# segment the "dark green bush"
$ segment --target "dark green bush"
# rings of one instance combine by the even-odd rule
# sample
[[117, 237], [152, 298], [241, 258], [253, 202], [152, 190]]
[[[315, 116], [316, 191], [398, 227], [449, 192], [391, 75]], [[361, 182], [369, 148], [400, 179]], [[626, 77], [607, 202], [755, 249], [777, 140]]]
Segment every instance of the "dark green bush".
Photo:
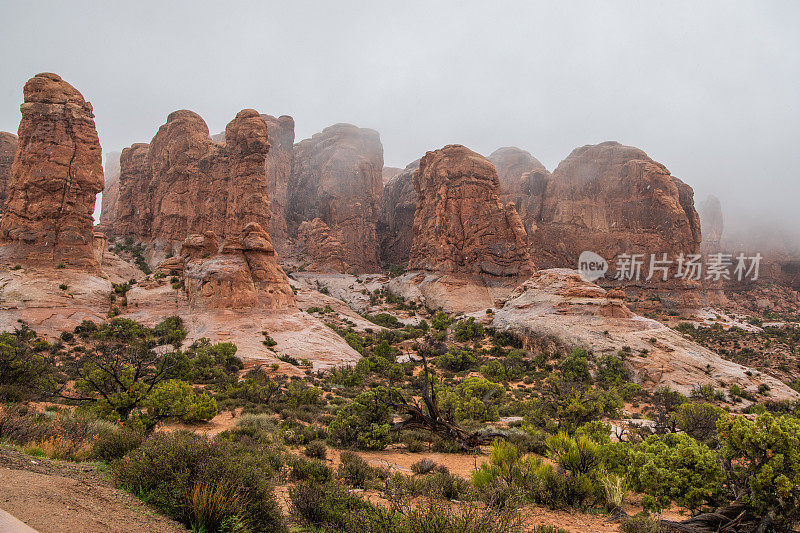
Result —
[[273, 493], [272, 480], [276, 474], [266, 457], [276, 453], [267, 447], [248, 445], [225, 438], [211, 439], [185, 432], [171, 434], [155, 433], [139, 447], [114, 464], [113, 475], [117, 485], [129, 491], [190, 527], [198, 528], [217, 523], [235, 524], [254, 532], [288, 532], [287, 527]]
[[94, 444], [92, 451], [93, 456], [103, 461], [109, 462], [121, 458], [141, 445], [146, 436], [144, 431], [140, 429], [134, 429], [126, 427], [119, 427], [111, 431], [102, 433], [98, 439]]

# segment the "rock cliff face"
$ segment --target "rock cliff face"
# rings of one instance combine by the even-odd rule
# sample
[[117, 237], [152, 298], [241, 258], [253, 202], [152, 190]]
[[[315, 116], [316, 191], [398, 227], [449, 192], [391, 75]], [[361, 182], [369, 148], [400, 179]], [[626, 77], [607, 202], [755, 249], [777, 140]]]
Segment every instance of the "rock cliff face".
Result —
[[0, 254], [7, 260], [62, 263], [84, 269], [99, 269], [93, 250], [93, 214], [96, 196], [104, 187], [101, 150], [94, 122], [92, 107], [75, 88], [55, 74], [43, 73], [31, 78], [25, 85], [18, 145], [6, 188], [6, 198], [0, 225], [0, 240], [3, 244]]
[[500, 184], [500, 198], [503, 203], [514, 202], [517, 210], [529, 235], [533, 234], [536, 229], [536, 220], [539, 215], [546, 186], [550, 178], [550, 174], [544, 166], [528, 152], [514, 147], [504, 147], [493, 152], [489, 157], [497, 171]]
[[0, 215], [2, 212], [6, 197], [7, 182], [11, 174], [11, 168], [18, 145], [18, 138], [15, 134], [7, 132], [0, 132]]
[[534, 219], [538, 228], [531, 236], [531, 250], [537, 264], [544, 267], [576, 266], [579, 255], [586, 250], [594, 251], [606, 259], [613, 271], [616, 257], [623, 253], [644, 253], [649, 262], [649, 255], [666, 253], [674, 259], [680, 253], [698, 253], [701, 239], [700, 222], [694, 207], [692, 189], [669, 173], [665, 166], [650, 159], [643, 151], [613, 141], [576, 148], [554, 171], [545, 188], [539, 216]]
[[99, 222], [100, 231], [111, 232], [111, 229], [117, 218], [117, 214], [119, 195], [120, 161], [121, 153], [117, 152], [110, 152], [106, 154], [104, 167], [105, 185], [102, 196], [102, 204]]
[[715, 195], [710, 195], [698, 205], [698, 213], [700, 218], [702, 230], [702, 248], [708, 252], [715, 252], [719, 251], [724, 228], [722, 209], [719, 199]]
[[377, 231], [380, 248], [380, 259], [383, 264], [394, 265], [400, 265], [408, 262], [413, 238], [413, 225], [417, 202], [417, 195], [414, 189], [413, 174], [419, 167], [420, 159], [408, 165], [403, 171], [391, 178], [384, 188], [377, 227]]
[[528, 276], [533, 268], [526, 246], [526, 232], [513, 204], [503, 205], [498, 198], [499, 183], [496, 170], [489, 160], [461, 145], [448, 145], [441, 149], [426, 153], [413, 176], [414, 188], [418, 197], [413, 226], [413, 237], [408, 268], [442, 273], [485, 274], [493, 276]]
[[382, 170], [382, 179], [384, 187], [392, 178], [401, 173], [403, 169], [396, 167], [384, 166]]
[[180, 257], [166, 261], [159, 269], [183, 271], [189, 305], [213, 309], [224, 308], [244, 308], [279, 309], [295, 306], [295, 299], [287, 277], [279, 265], [274, 248], [266, 231], [258, 223], [250, 223], [245, 226], [240, 235], [228, 237], [220, 247], [217, 235], [209, 231], [188, 236], [183, 245]]
[[266, 123], [255, 110], [243, 110], [227, 125], [224, 143], [213, 142], [203, 118], [191, 111], [184, 110], [171, 113], [150, 144], [136, 144], [122, 151], [118, 218], [114, 228], [117, 235], [132, 235], [146, 241], [161, 239], [175, 243], [182, 242], [189, 234], [212, 231], [224, 238], [237, 235], [243, 225], [254, 222], [268, 228], [271, 217], [265, 173], [265, 160], [269, 146]]
[[268, 192], [272, 217], [270, 221], [269, 232], [276, 247], [280, 252], [285, 245], [288, 234], [286, 221], [289, 199], [289, 183], [292, 171], [293, 149], [295, 134], [295, 123], [292, 117], [284, 115], [277, 118], [269, 115], [261, 115], [267, 125], [268, 140], [271, 145], [265, 161]]
[[[289, 233], [297, 232], [303, 222], [313, 223], [314, 231], [310, 232], [308, 226], [299, 234], [300, 240], [313, 260], [312, 268], [329, 269], [341, 259], [344, 272], [353, 273], [373, 272], [378, 270], [378, 245], [375, 229], [382, 190], [383, 149], [377, 132], [346, 124], [336, 124], [295, 145], [291, 180], [289, 188], [289, 211], [287, 215]], [[328, 233], [325, 239], [308, 238], [309, 235], [319, 235], [320, 229]], [[328, 243], [323, 249], [318, 247], [319, 242]], [[318, 218], [328, 229], [313, 221]], [[335, 245], [339, 251], [330, 250]]]

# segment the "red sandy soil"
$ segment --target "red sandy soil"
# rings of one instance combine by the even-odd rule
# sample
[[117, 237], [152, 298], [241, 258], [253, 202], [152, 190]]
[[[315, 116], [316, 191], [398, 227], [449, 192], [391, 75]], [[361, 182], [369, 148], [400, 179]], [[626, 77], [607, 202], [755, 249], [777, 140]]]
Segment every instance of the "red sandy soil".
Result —
[[133, 533], [174, 532], [186, 531], [180, 524], [160, 515], [131, 494], [115, 488], [106, 474], [97, 470], [93, 464], [63, 462], [28, 456], [15, 450], [0, 448], [0, 507], [20, 520], [41, 533], [92, 533], [119, 532]]

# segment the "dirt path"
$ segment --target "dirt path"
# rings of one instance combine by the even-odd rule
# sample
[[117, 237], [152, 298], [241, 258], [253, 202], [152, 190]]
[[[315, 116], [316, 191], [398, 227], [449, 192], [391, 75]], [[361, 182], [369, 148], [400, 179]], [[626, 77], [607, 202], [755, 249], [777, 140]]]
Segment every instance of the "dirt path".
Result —
[[0, 507], [26, 524], [42, 533], [60, 533], [66, 531], [74, 533], [129, 532], [133, 533], [182, 532], [187, 531], [175, 522], [160, 515], [129, 493], [114, 488], [107, 476], [90, 464], [70, 463], [31, 457], [11, 449], [0, 449]]

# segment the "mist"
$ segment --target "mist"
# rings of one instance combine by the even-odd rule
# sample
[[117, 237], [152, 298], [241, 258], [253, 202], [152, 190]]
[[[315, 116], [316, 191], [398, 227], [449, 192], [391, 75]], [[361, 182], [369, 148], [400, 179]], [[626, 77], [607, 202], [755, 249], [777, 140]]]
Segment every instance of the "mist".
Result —
[[148, 142], [171, 111], [187, 108], [203, 115], [212, 133], [220, 132], [242, 107], [295, 118], [297, 141], [341, 121], [380, 131], [387, 165], [400, 167], [445, 144], [461, 143], [485, 155], [502, 146], [517, 146], [529, 151], [552, 171], [575, 147], [611, 140], [638, 147], [694, 188], [696, 202], [713, 193], [721, 199], [728, 228], [755, 225], [777, 228], [800, 241], [800, 213], [795, 205], [800, 194], [800, 107], [800, 4], [793, 2], [610, 2], [504, 2], [496, 6], [483, 2], [236, 2], [233, 7], [217, 2], [0, 2], [5, 57], [0, 84], [0, 130], [17, 132], [23, 83], [39, 71], [57, 72], [92, 102], [103, 152], [118, 151], [135, 142]]

